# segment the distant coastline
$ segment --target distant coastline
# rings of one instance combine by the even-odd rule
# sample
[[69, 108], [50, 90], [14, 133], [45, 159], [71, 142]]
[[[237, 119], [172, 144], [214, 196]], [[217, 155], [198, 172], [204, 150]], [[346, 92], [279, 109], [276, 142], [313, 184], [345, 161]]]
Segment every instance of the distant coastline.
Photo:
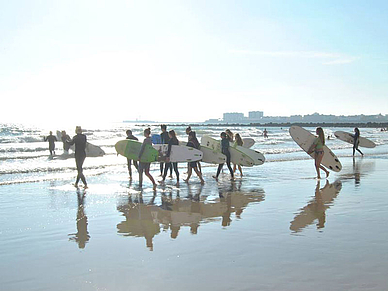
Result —
[[289, 127], [293, 125], [297, 125], [303, 127], [348, 127], [371, 128], [388, 128], [388, 122], [378, 123], [374, 122], [362, 123], [339, 123], [311, 122], [305, 123], [297, 122], [293, 123], [289, 122], [285, 123], [274, 123], [265, 123], [264, 124], [260, 123], [167, 123], [171, 126], [185, 126], [189, 125], [193, 127], [221, 127], [219, 126], [228, 127], [263, 127], [261, 128], [270, 127]]

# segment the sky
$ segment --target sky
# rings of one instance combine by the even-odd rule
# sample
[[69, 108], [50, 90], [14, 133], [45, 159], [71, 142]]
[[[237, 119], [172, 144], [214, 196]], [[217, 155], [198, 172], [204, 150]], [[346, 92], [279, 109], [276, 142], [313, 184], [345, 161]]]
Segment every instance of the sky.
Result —
[[263, 111], [265, 116], [279, 116], [302, 115], [313, 113], [343, 115], [388, 113], [388, 1], [344, 1], [248, 0], [232, 1], [228, 0], [134, 1], [68, 1], [0, 0], [0, 85], [1, 107], [0, 122], [19, 122], [69, 120], [79, 124], [84, 121], [150, 120], [168, 122], [201, 122], [211, 118], [221, 118], [224, 112], [240, 112], [248, 116], [248, 111]]

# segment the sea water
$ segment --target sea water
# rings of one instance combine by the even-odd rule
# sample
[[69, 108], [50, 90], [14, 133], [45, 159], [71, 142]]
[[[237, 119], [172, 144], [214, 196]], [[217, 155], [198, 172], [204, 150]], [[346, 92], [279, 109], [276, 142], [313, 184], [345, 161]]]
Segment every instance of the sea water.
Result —
[[[48, 142], [44, 142], [44, 138], [51, 130], [54, 134], [58, 131], [66, 130], [69, 135], [73, 136], [74, 129], [63, 128], [45, 128], [20, 124], [0, 124], [0, 185], [43, 181], [60, 180], [67, 179], [74, 176], [75, 166], [74, 159], [63, 159], [50, 157], [48, 149]], [[251, 148], [264, 154], [267, 162], [277, 162], [295, 160], [309, 159], [310, 157], [292, 140], [287, 127], [273, 127], [267, 128], [269, 138], [264, 138], [263, 134], [264, 126], [228, 126], [224, 125], [214, 126], [201, 125], [193, 128], [199, 140], [205, 135], [220, 139], [220, 133], [227, 128], [234, 133], [238, 133], [244, 138], [250, 137], [254, 139], [256, 144]], [[155, 124], [117, 123], [109, 123], [102, 126], [88, 126], [83, 129], [89, 142], [101, 147], [107, 153], [101, 157], [87, 158], [84, 165], [85, 172], [89, 176], [102, 174], [122, 167], [124, 161], [123, 157], [117, 157], [114, 146], [116, 142], [126, 138], [125, 130], [131, 129], [133, 133], [141, 142], [144, 138], [143, 130], [149, 126], [152, 132], [157, 134], [161, 133], [160, 126]], [[364, 153], [368, 155], [380, 155], [388, 153], [388, 132], [382, 132], [379, 128], [360, 128], [361, 135], [374, 141], [377, 146], [373, 149], [364, 149]], [[338, 130], [352, 132], [354, 128], [325, 128], [326, 144], [339, 158], [352, 156], [352, 145], [336, 139], [333, 133]], [[168, 125], [168, 130], [174, 129], [179, 140], [186, 141], [188, 137], [185, 133], [186, 125]], [[56, 156], [60, 155], [64, 152], [62, 143], [59, 139], [56, 143]], [[305, 128], [314, 133], [315, 128]]]

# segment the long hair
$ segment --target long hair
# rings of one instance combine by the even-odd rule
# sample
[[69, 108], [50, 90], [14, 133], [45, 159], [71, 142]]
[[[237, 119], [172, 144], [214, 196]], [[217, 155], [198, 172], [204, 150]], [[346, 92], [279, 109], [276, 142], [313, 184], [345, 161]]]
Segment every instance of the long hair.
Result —
[[235, 134], [235, 140], [237, 143], [237, 145], [242, 146], [243, 145], [243, 141], [240, 135], [241, 134], [236, 133], [238, 134]]
[[194, 144], [195, 148], [197, 148], [198, 149], [200, 145], [200, 144], [197, 138], [196, 137], [196, 133], [192, 131], [190, 132], [189, 133], [189, 140]]
[[176, 134], [174, 130], [171, 130], [168, 132], [172, 139], [177, 139], [176, 136]]
[[322, 143], [322, 145], [325, 145], [325, 138], [323, 129], [320, 127], [319, 126], [316, 130], [317, 133]]
[[359, 135], [360, 135], [360, 132], [358, 128], [357, 127], [353, 130]]

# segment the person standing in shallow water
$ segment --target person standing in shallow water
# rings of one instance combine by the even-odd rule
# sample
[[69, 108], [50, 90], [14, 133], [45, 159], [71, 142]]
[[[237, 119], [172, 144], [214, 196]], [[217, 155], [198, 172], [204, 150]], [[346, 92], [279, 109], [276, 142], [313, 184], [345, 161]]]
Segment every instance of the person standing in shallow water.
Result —
[[153, 184], [153, 189], [155, 190], [157, 185], [154, 179], [150, 173], [150, 164], [152, 163], [141, 162], [141, 157], [145, 149], [145, 146], [148, 144], [152, 146], [152, 141], [150, 136], [151, 132], [150, 128], [148, 128], [144, 130], [144, 136], [145, 138], [141, 147], [140, 152], [138, 156], [139, 164], [138, 168], [139, 176], [139, 187], [142, 188], [143, 178], [143, 171], [145, 174], [150, 180]]
[[86, 135], [82, 134], [82, 130], [80, 126], [77, 126], [75, 131], [76, 135], [70, 140], [68, 142], [69, 145], [75, 145], [75, 158], [77, 170], [78, 174], [74, 186], [78, 188], [78, 184], [80, 180], [83, 182], [85, 190], [87, 187], [88, 189], [87, 183], [85, 177], [83, 173], [83, 164], [85, 160], [86, 156], [86, 144], [87, 140]]
[[[230, 142], [225, 132], [222, 132], [221, 135], [222, 140], [221, 141], [221, 151], [226, 157], [226, 163], [231, 175], [232, 180], [234, 179], [234, 175], [233, 170], [230, 163], [231, 163], [231, 155], [229, 150]], [[213, 178], [218, 179], [220, 173], [223, 167], [224, 163], [220, 164], [219, 163], [216, 176], [213, 176]]]
[[316, 134], [318, 135], [311, 146], [308, 151], [308, 154], [315, 152], [314, 158], [315, 160], [315, 166], [317, 174], [317, 179], [321, 179], [320, 173], [320, 169], [321, 169], [326, 172], [326, 177], [330, 176], [329, 175], [329, 171], [324, 168], [321, 164], [324, 155], [324, 151], [323, 148], [325, 144], [325, 139], [323, 129], [319, 126], [316, 130]]
[[358, 128], [355, 128], [354, 130], [355, 134], [353, 136], [354, 140], [353, 145], [353, 156], [355, 156], [355, 152], [356, 150], [363, 156], [364, 154], [358, 149], [359, 143], [360, 132]]
[[[131, 130], [127, 130], [126, 132], [127, 136], [126, 139], [138, 141], [138, 138], [137, 138], [133, 135]], [[127, 159], [127, 163], [129, 175], [130, 179], [132, 179], [132, 169], [131, 171], [132, 160], [128, 158]], [[138, 171], [138, 165], [137, 161], [133, 161], [133, 163], [137, 171]]]
[[46, 137], [44, 137], [44, 141], [48, 141], [49, 143], [49, 148], [50, 154], [51, 156], [55, 155], [55, 141], [57, 141], [57, 139], [52, 133], [52, 131], [50, 131], [48, 136]]
[[64, 154], [69, 154], [70, 145], [69, 145], [67, 141], [70, 140], [70, 136], [65, 133], [67, 132], [63, 130], [61, 133], [61, 139], [63, 143], [63, 146]]

